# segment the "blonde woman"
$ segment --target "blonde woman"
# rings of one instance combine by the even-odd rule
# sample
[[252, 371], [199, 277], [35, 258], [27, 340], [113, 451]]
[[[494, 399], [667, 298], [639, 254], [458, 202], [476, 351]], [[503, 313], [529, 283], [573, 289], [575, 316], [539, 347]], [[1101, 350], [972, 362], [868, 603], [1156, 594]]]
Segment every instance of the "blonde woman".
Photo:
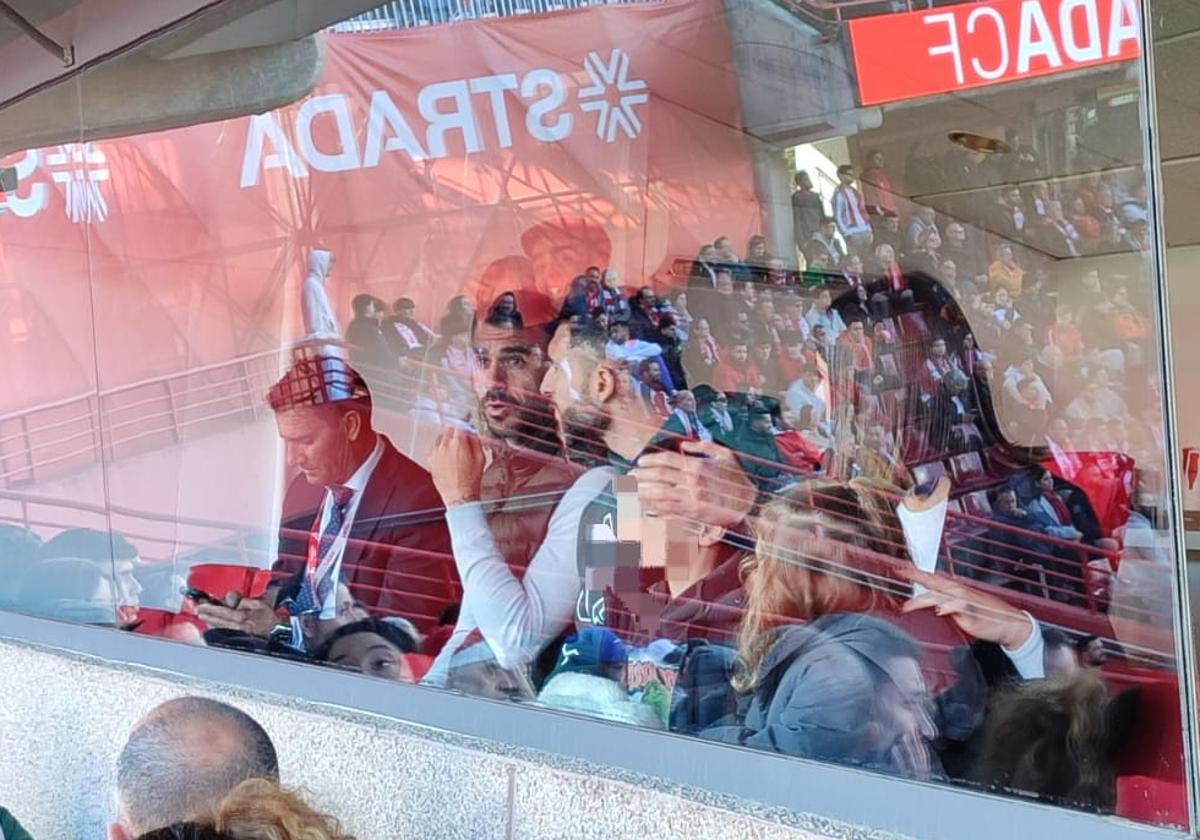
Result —
[[242, 783], [227, 795], [210, 817], [157, 830], [141, 835], [137, 840], [356, 840], [353, 836], [342, 832], [337, 819], [316, 810], [303, 801], [297, 794], [264, 779], [252, 779]]
[[962, 656], [957, 681], [934, 701], [927, 689], [921, 666], [925, 654], [917, 640], [971, 637], [1000, 646], [1015, 678], [1042, 678], [1042, 637], [1033, 619], [998, 599], [917, 569], [909, 561], [904, 533], [895, 511], [896, 496], [864, 481], [841, 482], [817, 480], [803, 483], [780, 494], [759, 516], [755, 553], [742, 562], [746, 609], [738, 638], [739, 667], [733, 687], [744, 696], [745, 714], [737, 722], [707, 729], [705, 736], [803, 757], [867, 766], [916, 778], [929, 778], [941, 772], [932, 745], [970, 740], [981, 722], [990, 683], [972, 656]]

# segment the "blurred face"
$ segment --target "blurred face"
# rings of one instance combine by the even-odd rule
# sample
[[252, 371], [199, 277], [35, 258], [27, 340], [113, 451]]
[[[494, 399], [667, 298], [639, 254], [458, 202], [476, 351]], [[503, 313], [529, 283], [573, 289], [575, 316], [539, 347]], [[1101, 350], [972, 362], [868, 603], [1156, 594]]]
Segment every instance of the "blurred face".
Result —
[[506, 294], [500, 297], [497, 303], [496, 311], [504, 314], [512, 314], [516, 309], [516, 302], [514, 296]]
[[868, 164], [873, 167], [882, 168], [884, 161], [883, 152], [873, 152], [868, 158]]
[[758, 434], [763, 434], [767, 432], [771, 429], [772, 425], [771, 419], [768, 414], [755, 414], [751, 415], [749, 425], [751, 430]]
[[337, 640], [329, 651], [329, 663], [338, 667], [355, 670], [365, 675], [401, 682], [415, 682], [415, 677], [399, 649], [382, 637], [373, 633], [363, 632], [350, 635]]
[[642, 373], [645, 381], [655, 384], [661, 384], [662, 380], [662, 375], [661, 368], [658, 362], [654, 361], [649, 361], [644, 364]]
[[939, 268], [939, 271], [942, 281], [948, 284], [955, 284], [957, 277], [957, 267], [953, 260], [943, 260]]
[[629, 327], [625, 324], [610, 324], [609, 335], [611, 340], [619, 344], [625, 344], [629, 339]]
[[674, 305], [678, 311], [686, 311], [688, 303], [688, 301], [686, 293], [681, 293], [676, 296]]
[[850, 255], [846, 261], [846, 271], [852, 274], [858, 274], [862, 272], [863, 268], [862, 261], [860, 257], [856, 255]]
[[756, 291], [754, 283], [746, 280], [740, 288], [740, 292], [741, 296], [744, 300], [752, 302], [756, 296]]
[[590, 380], [598, 365], [586, 352], [570, 346], [570, 329], [565, 325], [557, 330], [548, 348], [550, 366], [542, 380], [541, 393], [551, 401], [560, 424], [560, 429], [564, 443], [570, 451], [582, 441], [592, 443], [611, 425], [611, 419], [592, 395]]
[[876, 256], [879, 262], [885, 266], [891, 265], [894, 261], [894, 250], [889, 244], [880, 244], [876, 250]]
[[937, 339], [931, 343], [931, 356], [938, 358], [945, 356], [946, 352], [946, 348], [945, 341], [941, 339]]
[[1003, 246], [999, 248], [997, 253], [1000, 260], [1007, 263], [1012, 261], [1013, 257], [1013, 253], [1011, 247], [1007, 246]]
[[1054, 487], [1054, 480], [1052, 475], [1047, 471], [1042, 473], [1042, 474], [1038, 481], [1038, 487], [1043, 491], [1053, 491]]
[[760, 319], [767, 322], [771, 321], [775, 315], [775, 308], [773, 302], [767, 299], [763, 299], [758, 302], [757, 309]]
[[590, 283], [600, 283], [602, 276], [600, 269], [594, 266], [588, 268], [585, 275]]
[[997, 497], [995, 507], [998, 512], [1008, 515], [1012, 514], [1016, 509], [1016, 500], [1015, 493], [1006, 490], [1000, 493]]
[[965, 230], [961, 224], [953, 223], [947, 226], [946, 231], [947, 238], [950, 243], [955, 246], [961, 246], [965, 240]]
[[732, 279], [732, 275], [728, 272], [722, 271], [718, 271], [716, 275], [714, 288], [718, 294], [727, 295], [732, 295], [734, 291], [734, 284]]
[[730, 241], [727, 237], [721, 237], [712, 244], [718, 257], [723, 260], [731, 261], [737, 259], [732, 249]]
[[973, 335], [967, 333], [962, 340], [962, 346], [965, 351], [971, 351], [974, 347], [974, 342]]
[[405, 306], [396, 310], [397, 317], [398, 317], [404, 320], [413, 320], [415, 317], [415, 308], [411, 306]]
[[831, 221], [829, 222], [825, 222], [820, 225], [820, 229], [823, 236], [828, 239], [832, 239], [836, 232], [836, 223]]
[[1001, 307], [1009, 306], [1010, 300], [1007, 290], [1002, 287], [996, 290], [995, 297], [995, 305]]
[[1044, 655], [1044, 662], [1046, 677], [1061, 679], [1069, 677], [1078, 671], [1079, 667], [1074, 650], [1069, 647], [1060, 646], [1056, 647], [1046, 647]]
[[726, 412], [728, 405], [728, 399], [722, 394], [714, 398], [711, 404], [714, 410], [720, 413]]
[[853, 184], [855, 177], [854, 171], [851, 169], [845, 169], [838, 172], [838, 177], [841, 184], [845, 185], [849, 185]]
[[882, 426], [875, 424], [868, 428], [865, 438], [865, 442], [868, 447], [875, 449], [881, 449], [885, 446], [886, 438], [884, 430]]
[[731, 349], [730, 354], [733, 361], [738, 364], [744, 364], [748, 361], [749, 353], [747, 345], [743, 344], [735, 344]]
[[286, 445], [288, 468], [298, 469], [309, 483], [318, 486], [327, 486], [344, 483], [358, 466], [352, 452], [352, 442], [367, 430], [362, 428], [360, 415], [354, 411], [338, 412], [331, 408], [300, 407], [275, 413], [278, 434]]
[[858, 342], [862, 342], [865, 336], [863, 324], [862, 322], [854, 322], [849, 326], [848, 331], [853, 341]]
[[932, 224], [935, 218], [935, 212], [932, 208], [923, 206], [918, 209], [917, 212], [918, 217], [927, 225]]
[[765, 240], [755, 239], [752, 244], [750, 256], [757, 258], [765, 257], [767, 253], [767, 249]]
[[1019, 189], [1013, 189], [1008, 191], [1006, 195], [1007, 200], [1010, 205], [1015, 207], [1021, 205], [1021, 194]]
[[1104, 664], [1107, 659], [1107, 654], [1102, 641], [1099, 639], [1092, 639], [1082, 651], [1084, 664], [1095, 667]]
[[475, 346], [475, 361], [472, 372], [472, 381], [479, 412], [485, 428], [494, 436], [500, 438], [512, 438], [520, 435], [523, 427], [537, 420], [539, 415], [549, 410], [539, 394], [541, 371], [531, 358], [529, 344], [511, 334], [481, 334]]
[[653, 291], [648, 288], [643, 288], [641, 294], [642, 308], [648, 310], [656, 305], [657, 299]]
[[683, 391], [676, 395], [675, 402], [676, 407], [680, 408], [688, 412], [696, 412], [696, 402], [692, 392]]
[[764, 343], [756, 346], [754, 350], [756, 362], [760, 363], [760, 364], [769, 362], [772, 354], [772, 344], [768, 343]]
[[699, 319], [693, 326], [693, 331], [696, 336], [702, 339], [708, 339], [711, 335], [711, 329], [707, 319]]
[[699, 257], [701, 261], [709, 262], [715, 260], [717, 256], [716, 249], [710, 245], [702, 247], [699, 253]]
[[[898, 768], [907, 775], [922, 777], [928, 776], [929, 749], [928, 742], [937, 737], [937, 729], [930, 718], [928, 695], [918, 663], [913, 659], [906, 657], [890, 661], [889, 668], [892, 679], [883, 681], [879, 690], [876, 722], [880, 729], [880, 751], [897, 758]], [[907, 755], [914, 750], [920, 754], [901, 761], [898, 756]]]
[[786, 265], [781, 259], [773, 258], [767, 262], [767, 269], [769, 274], [774, 277], [781, 277], [786, 275]]
[[816, 300], [817, 308], [823, 311], [828, 309], [831, 305], [831, 293], [827, 290], [823, 290], [818, 293]]
[[927, 250], [934, 251], [938, 250], [941, 247], [942, 243], [940, 236], [935, 232], [931, 231], [926, 238], [926, 246]]

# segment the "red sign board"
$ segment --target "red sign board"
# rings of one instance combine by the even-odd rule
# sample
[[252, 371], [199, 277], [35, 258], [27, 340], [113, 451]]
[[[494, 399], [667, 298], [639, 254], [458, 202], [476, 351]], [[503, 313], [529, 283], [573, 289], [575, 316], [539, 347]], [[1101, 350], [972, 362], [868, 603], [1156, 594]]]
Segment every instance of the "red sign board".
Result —
[[1141, 44], [1138, 0], [992, 0], [898, 14], [886, 14], [850, 21], [849, 26], [861, 104], [870, 105], [1004, 83], [1137, 58]]

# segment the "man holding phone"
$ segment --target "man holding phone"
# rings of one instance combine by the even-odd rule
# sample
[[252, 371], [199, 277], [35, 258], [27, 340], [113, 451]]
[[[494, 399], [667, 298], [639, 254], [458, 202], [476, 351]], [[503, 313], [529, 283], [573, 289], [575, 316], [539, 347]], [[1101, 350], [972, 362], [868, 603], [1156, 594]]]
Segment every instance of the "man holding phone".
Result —
[[281, 519], [279, 555], [273, 571], [273, 581], [262, 600], [231, 595], [226, 604], [199, 604], [196, 614], [210, 626], [274, 639], [297, 651], [310, 650], [337, 620], [339, 583], [347, 583], [352, 593], [359, 583], [372, 593], [384, 589], [389, 609], [426, 627], [452, 599], [453, 566], [441, 503], [428, 472], [396, 450], [389, 440], [372, 429], [372, 400], [364, 380], [342, 359], [298, 359], [266, 396], [287, 449], [287, 466], [299, 472], [286, 491]]

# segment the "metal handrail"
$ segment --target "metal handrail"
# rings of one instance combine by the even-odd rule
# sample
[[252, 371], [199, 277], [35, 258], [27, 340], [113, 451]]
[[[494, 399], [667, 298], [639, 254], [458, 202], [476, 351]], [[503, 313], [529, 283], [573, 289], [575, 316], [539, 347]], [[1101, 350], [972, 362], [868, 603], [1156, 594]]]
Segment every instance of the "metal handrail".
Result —
[[641, 4], [663, 0], [392, 0], [373, 9], [333, 25], [330, 30], [337, 33], [352, 34], [391, 31], [485, 19], [545, 14], [605, 6]]

